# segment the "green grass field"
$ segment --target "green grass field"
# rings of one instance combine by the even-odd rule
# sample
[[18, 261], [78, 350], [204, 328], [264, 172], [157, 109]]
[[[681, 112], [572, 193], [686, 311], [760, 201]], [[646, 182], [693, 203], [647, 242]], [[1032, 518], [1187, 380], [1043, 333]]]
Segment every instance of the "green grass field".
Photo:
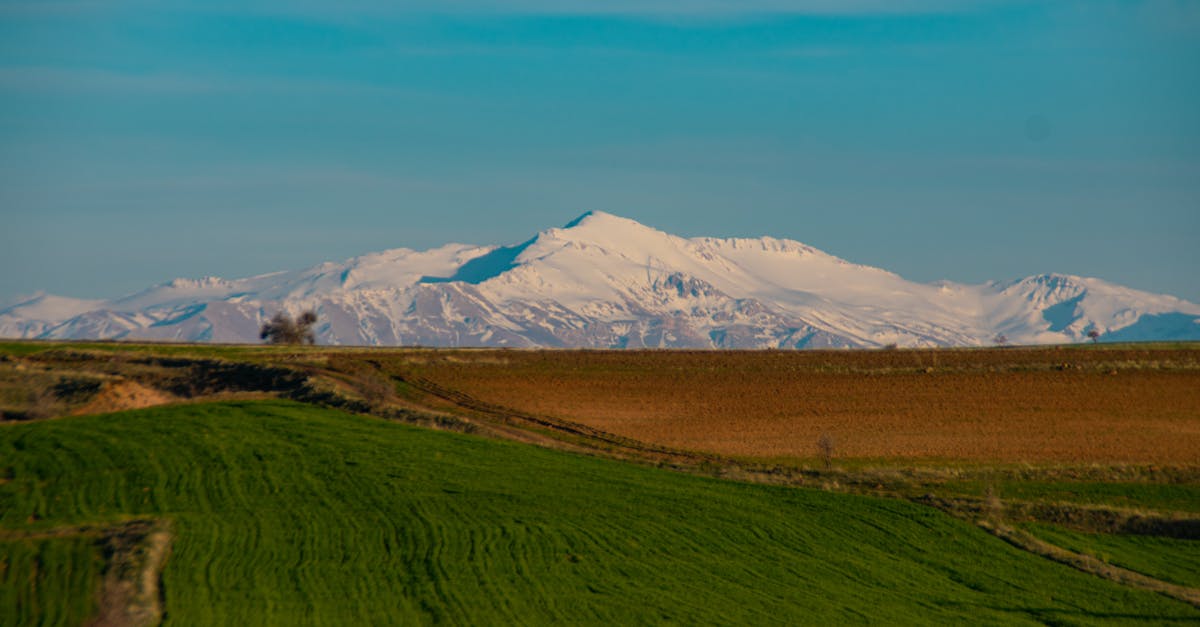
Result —
[[93, 537], [69, 537], [16, 540], [0, 540], [0, 625], [80, 625], [93, 610], [92, 594], [97, 584], [103, 564], [99, 550]]
[[85, 617], [99, 568], [99, 548], [82, 539], [12, 540], [13, 534], [146, 517], [170, 519], [175, 536], [163, 578], [168, 625], [412, 624], [671, 623], [679, 624], [1014, 623], [1197, 622], [1200, 610], [1168, 598], [1119, 586], [1020, 551], [964, 522], [906, 501], [721, 481], [469, 436], [427, 430], [292, 403], [271, 401], [186, 405], [0, 427], [0, 585], [0, 624], [77, 624]]
[[1045, 524], [1028, 524], [1024, 528], [1039, 537], [1058, 546], [1097, 557], [1115, 565], [1175, 584], [1200, 588], [1200, 540], [1192, 540], [1136, 535], [1085, 533]]

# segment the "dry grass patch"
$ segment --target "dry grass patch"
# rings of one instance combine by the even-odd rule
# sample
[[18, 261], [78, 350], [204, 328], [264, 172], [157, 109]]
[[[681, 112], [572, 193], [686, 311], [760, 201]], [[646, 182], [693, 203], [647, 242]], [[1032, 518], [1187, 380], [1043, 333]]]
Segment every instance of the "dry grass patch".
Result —
[[80, 415], [112, 412], [150, 407], [165, 404], [179, 400], [172, 395], [140, 384], [134, 381], [116, 381], [105, 384], [97, 394], [88, 402], [72, 411], [72, 415]]

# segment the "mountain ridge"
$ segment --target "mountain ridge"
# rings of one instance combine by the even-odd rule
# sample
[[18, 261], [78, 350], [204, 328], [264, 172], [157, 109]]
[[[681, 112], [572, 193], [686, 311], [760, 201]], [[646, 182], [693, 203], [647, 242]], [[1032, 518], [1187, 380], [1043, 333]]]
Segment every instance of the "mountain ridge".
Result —
[[917, 284], [885, 269], [853, 263], [798, 241], [771, 237], [751, 238], [679, 237], [603, 211], [589, 211], [559, 228], [547, 228], [519, 244], [480, 246], [453, 243], [422, 251], [396, 248], [305, 268], [234, 279], [211, 277], [174, 279], [122, 297], [99, 301], [38, 294], [0, 309], [0, 337], [63, 339], [129, 339], [238, 342], [256, 342], [260, 324], [277, 310], [315, 309], [321, 319], [317, 340], [327, 344], [623, 348], [842, 348], [890, 346], [988, 346], [1001, 336], [1013, 344], [1078, 343], [1093, 329], [1112, 340], [1200, 339], [1200, 305], [1167, 295], [1152, 294], [1093, 278], [1053, 273], [974, 285], [943, 281]]

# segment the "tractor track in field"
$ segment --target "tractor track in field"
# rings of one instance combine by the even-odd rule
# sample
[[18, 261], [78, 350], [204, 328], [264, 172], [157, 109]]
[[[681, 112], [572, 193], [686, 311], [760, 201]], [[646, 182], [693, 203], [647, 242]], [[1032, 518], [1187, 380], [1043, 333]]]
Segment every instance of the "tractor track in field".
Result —
[[590, 447], [611, 452], [625, 453], [656, 461], [671, 461], [697, 464], [704, 463], [732, 463], [732, 461], [717, 455], [686, 451], [650, 444], [604, 431], [578, 423], [545, 416], [541, 416], [487, 402], [465, 393], [441, 385], [429, 379], [411, 374], [390, 374], [393, 381], [407, 385], [420, 392], [447, 402], [474, 417], [511, 426], [542, 429], [584, 440]]
[[1171, 583], [1106, 562], [1088, 554], [1069, 550], [1041, 539], [1025, 531], [1000, 523], [991, 523], [981, 520], [978, 525], [993, 535], [1018, 548], [1068, 566], [1075, 569], [1122, 585], [1158, 593], [1200, 608], [1200, 589]]

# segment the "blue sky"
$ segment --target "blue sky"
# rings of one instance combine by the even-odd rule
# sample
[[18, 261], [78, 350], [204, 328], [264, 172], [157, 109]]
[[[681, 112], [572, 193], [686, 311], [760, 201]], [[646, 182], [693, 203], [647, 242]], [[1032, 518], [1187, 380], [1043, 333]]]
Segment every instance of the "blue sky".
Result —
[[796, 239], [853, 261], [885, 267], [911, 279], [977, 282], [1054, 271], [1095, 277], [1200, 301], [1200, 1], [1059, 2], [823, 0], [457, 1], [430, 2], [0, 1], [0, 301], [37, 290], [82, 297], [113, 297], [178, 276], [246, 276], [396, 247], [426, 248], [449, 242], [513, 243], [591, 209], [607, 210], [680, 235], [775, 236]]

